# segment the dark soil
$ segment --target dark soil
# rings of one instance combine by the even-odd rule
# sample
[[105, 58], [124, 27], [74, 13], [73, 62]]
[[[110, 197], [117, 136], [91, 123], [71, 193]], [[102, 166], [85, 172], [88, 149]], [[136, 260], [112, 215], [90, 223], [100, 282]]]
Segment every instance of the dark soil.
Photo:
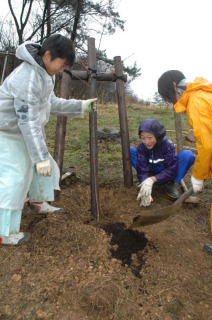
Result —
[[23, 213], [21, 230], [31, 232], [31, 240], [20, 246], [0, 246], [1, 263], [0, 274], [0, 319], [25, 320], [43, 319], [48, 320], [107, 320], [112, 319], [143, 320], [212, 320], [211, 262], [212, 257], [203, 250], [204, 243], [212, 243], [209, 220], [211, 200], [211, 191], [206, 189], [198, 195], [202, 200], [202, 204], [183, 204], [180, 210], [161, 223], [134, 229], [128, 229], [136, 213], [167, 206], [171, 204], [163, 187], [154, 186], [153, 195], [154, 201], [150, 208], [141, 208], [136, 200], [137, 190], [135, 186], [126, 190], [121, 182], [116, 184], [112, 182], [100, 187], [100, 218], [98, 223], [91, 218], [90, 186], [80, 181], [71, 182], [67, 180], [62, 190], [60, 200], [52, 204], [66, 209], [66, 214], [50, 214], [46, 216], [36, 216], [27, 203]]

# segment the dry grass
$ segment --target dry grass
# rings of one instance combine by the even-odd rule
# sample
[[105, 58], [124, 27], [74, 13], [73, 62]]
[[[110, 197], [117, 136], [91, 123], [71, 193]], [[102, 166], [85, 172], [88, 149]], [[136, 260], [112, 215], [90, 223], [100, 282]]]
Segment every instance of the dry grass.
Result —
[[82, 306], [85, 306], [88, 310], [90, 305], [91, 312], [93, 311], [97, 312], [99, 316], [103, 319], [102, 317], [108, 317], [112, 316], [111, 319], [120, 319], [124, 314], [123, 308], [126, 310], [126, 305], [128, 305], [127, 312], [130, 312], [130, 296], [129, 291], [125, 289], [124, 285], [122, 283], [112, 276], [95, 276], [80, 282], [78, 289], [78, 294], [79, 294]]

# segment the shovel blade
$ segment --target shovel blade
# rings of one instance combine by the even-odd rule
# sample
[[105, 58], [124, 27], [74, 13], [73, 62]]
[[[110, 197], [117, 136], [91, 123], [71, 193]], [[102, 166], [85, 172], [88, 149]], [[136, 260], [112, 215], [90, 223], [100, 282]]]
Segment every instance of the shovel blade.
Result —
[[180, 208], [182, 204], [180, 203], [181, 204], [166, 206], [168, 207], [153, 210], [141, 213], [139, 213], [134, 217], [133, 222], [129, 228], [135, 228], [133, 227], [144, 226], [159, 223], [168, 218], [176, 211]]
[[134, 217], [133, 222], [129, 228], [133, 228], [135, 227], [149, 225], [162, 222], [164, 220], [170, 217], [170, 215], [177, 211], [181, 206], [184, 201], [193, 193], [193, 189], [191, 186], [187, 191], [180, 196], [174, 203], [174, 204], [169, 206], [158, 209], [156, 209], [149, 211], [141, 213], [139, 213]]

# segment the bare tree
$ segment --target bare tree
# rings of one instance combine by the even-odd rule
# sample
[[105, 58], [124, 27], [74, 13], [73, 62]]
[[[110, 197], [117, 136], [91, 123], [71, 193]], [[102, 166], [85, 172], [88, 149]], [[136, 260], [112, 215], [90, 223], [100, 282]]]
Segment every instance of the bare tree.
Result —
[[[31, 12], [33, 1], [34, 0], [23, 0], [22, 5], [22, 7], [20, 17], [20, 24], [19, 24], [13, 9], [11, 2], [11, 0], [8, 0], [9, 7], [13, 18], [15, 23], [18, 36], [19, 42], [20, 45], [23, 41], [23, 33], [29, 18]], [[25, 10], [26, 12], [26, 16], [25, 14]], [[24, 14], [25, 16], [25, 18], [24, 19]]]
[[[76, 43], [83, 42], [90, 34], [99, 33], [107, 33], [111, 34], [114, 33], [117, 27], [124, 29], [124, 21], [120, 19], [119, 14], [114, 11], [114, 4], [116, 0], [103, 0], [99, 1], [83, 0], [22, 0], [21, 12], [18, 22], [18, 14], [15, 12], [14, 3], [12, 5], [12, 0], [8, 0], [9, 8], [16, 26], [19, 42], [20, 43], [27, 40], [31, 40], [38, 32], [40, 36], [39, 42], [46, 37], [58, 31], [61, 31], [70, 34], [74, 38]], [[29, 35], [24, 38], [24, 32], [27, 24], [31, 25], [31, 31]], [[40, 12], [34, 15], [34, 21], [32, 21], [34, 12], [40, 7]]]
[[[88, 37], [97, 35], [102, 37], [106, 34], [113, 34], [118, 27], [124, 30], [124, 21], [120, 19], [119, 13], [114, 10], [116, 0], [101, 0], [97, 1], [87, 0], [20, 0], [22, 3], [19, 20], [18, 17], [17, 8], [13, 8], [14, 4], [13, 0], [8, 0], [9, 7], [14, 21], [18, 36], [18, 41], [20, 45], [23, 41], [31, 40], [37, 42], [42, 43], [44, 39], [52, 34], [59, 32], [63, 34], [71, 36], [72, 41], [74, 41], [76, 47], [80, 48], [81, 51], [86, 53], [87, 43], [87, 39]], [[127, 67], [123, 66], [125, 72], [129, 74], [132, 80], [140, 75], [140, 70], [135, 63], [133, 67]], [[97, 51], [97, 58], [108, 64], [113, 65], [113, 60], [108, 59], [104, 51]]]

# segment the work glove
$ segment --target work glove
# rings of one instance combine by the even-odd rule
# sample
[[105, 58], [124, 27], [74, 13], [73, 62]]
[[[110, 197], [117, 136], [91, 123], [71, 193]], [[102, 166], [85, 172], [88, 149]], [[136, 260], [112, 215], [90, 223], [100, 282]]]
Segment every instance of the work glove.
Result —
[[94, 102], [98, 101], [97, 100], [97, 98], [93, 98], [93, 99], [84, 100], [83, 103], [83, 110], [88, 112], [92, 112], [94, 110], [93, 107]]
[[43, 176], [51, 176], [51, 166], [49, 158], [48, 160], [41, 161], [37, 163], [36, 162], [36, 166], [37, 174]]
[[145, 206], [143, 207], [149, 206], [150, 206], [150, 205], [153, 200], [151, 196], [152, 195], [147, 196], [144, 196], [140, 198], [140, 197], [136, 199], [138, 200], [142, 200], [140, 202], [140, 206]]
[[140, 187], [140, 190], [137, 197], [137, 201], [140, 200], [140, 206], [149, 206], [153, 200], [151, 196], [152, 191], [152, 187], [154, 183], [154, 181], [150, 178], [148, 178], [142, 182], [138, 187]]
[[153, 179], [151, 179], [150, 177], [146, 179], [139, 185], [140, 189], [138, 196], [140, 195], [140, 197], [146, 196], [150, 196], [152, 192], [152, 188], [154, 183]]
[[194, 193], [197, 193], [198, 192], [203, 188], [204, 180], [199, 180], [195, 179], [192, 175], [191, 177], [191, 181]]

